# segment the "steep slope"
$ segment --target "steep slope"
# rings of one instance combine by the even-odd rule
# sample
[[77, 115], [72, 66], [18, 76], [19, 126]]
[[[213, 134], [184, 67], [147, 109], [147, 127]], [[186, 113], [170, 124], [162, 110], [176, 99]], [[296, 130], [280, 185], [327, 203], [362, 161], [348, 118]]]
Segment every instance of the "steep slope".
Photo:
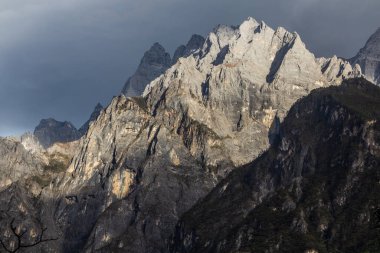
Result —
[[0, 191], [14, 182], [28, 177], [39, 173], [42, 171], [43, 161], [36, 156], [27, 151], [24, 147], [19, 141], [7, 138], [0, 138]]
[[378, 252], [380, 248], [380, 199], [379, 192], [380, 168], [380, 89], [364, 79], [353, 79], [344, 82], [341, 86], [318, 89], [296, 103], [292, 108], [280, 128], [280, 134], [274, 145], [255, 161], [234, 171], [214, 189], [207, 197], [186, 213], [178, 224], [171, 246], [170, 252], [296, 252]]
[[169, 68], [177, 62], [179, 58], [189, 56], [198, 50], [203, 46], [205, 40], [202, 36], [194, 34], [190, 39], [186, 45], [182, 45], [177, 48], [171, 60], [170, 54], [166, 52], [164, 48], [158, 43], [155, 43], [144, 55], [136, 71], [127, 81], [122, 90], [122, 94], [128, 97], [141, 96], [147, 85], [162, 74]]
[[194, 53], [202, 47], [205, 41], [205, 38], [200, 35], [195, 34], [193, 35], [192, 35], [190, 39], [186, 45], [182, 45], [178, 47], [174, 53], [172, 61], [172, 65], [173, 65], [177, 62], [179, 58], [185, 57], [185, 58], [189, 56]]
[[[57, 143], [69, 143], [77, 140], [87, 133], [90, 124], [97, 119], [103, 109], [103, 107], [99, 102], [95, 107], [88, 120], [81, 126], [79, 130], [70, 122], [67, 121], [61, 122], [51, 118], [47, 119], [42, 119], [37, 127], [35, 128], [33, 136], [29, 135], [26, 135], [22, 138], [24, 139], [23, 143], [27, 146], [30, 146], [31, 149], [39, 149], [35, 146], [40, 144], [45, 150]], [[36, 137], [37, 141], [34, 140]]]
[[[181, 58], [163, 74], [149, 84], [142, 97], [117, 96], [89, 127], [85, 136], [79, 140], [78, 149], [66, 171], [63, 163], [54, 163], [45, 171], [55, 171], [45, 180], [40, 180], [41, 187], [33, 193], [38, 199], [38, 205], [29, 204], [32, 213], [47, 229], [45, 237], [58, 239], [40, 244], [26, 252], [163, 252], [179, 218], [214, 187], [225, 175], [236, 167], [251, 161], [278, 138], [280, 122], [295, 101], [316, 88], [340, 83], [344, 77], [355, 76], [359, 71], [340, 58], [317, 59], [308, 51], [298, 35], [281, 28], [275, 30], [250, 18], [238, 27], [219, 26], [208, 36], [200, 50], [190, 51], [190, 55]], [[18, 184], [20, 191], [12, 191], [15, 195], [25, 190], [22, 184]], [[30, 234], [34, 227], [24, 227]]]
[[55, 181], [51, 188], [53, 192], [46, 191], [44, 197], [47, 202], [56, 199], [51, 208], [56, 208], [49, 219], [58, 222], [62, 238], [49, 246], [72, 252], [83, 249], [87, 252], [162, 252], [178, 218], [198, 200], [210, 191], [218, 181], [237, 166], [250, 162], [276, 139], [279, 123], [294, 102], [315, 88], [340, 83], [344, 77], [354, 76], [358, 71], [342, 59], [317, 59], [307, 49], [297, 34], [287, 32], [284, 28], [273, 29], [251, 18], [238, 27], [218, 26], [207, 38], [201, 49], [186, 57], [180, 59], [162, 75], [149, 84], [142, 97], [116, 97], [91, 126], [87, 134], [80, 142], [80, 150], [73, 160], [65, 176]]
[[80, 138], [81, 136], [80, 132], [77, 130], [73, 124], [67, 121], [61, 122], [51, 118], [47, 119], [42, 119], [39, 124], [34, 130], [34, 134], [40, 143], [44, 148], [48, 148], [57, 142], [69, 142], [74, 141]]
[[0, 232], [0, 252], [58, 252], [48, 247], [44, 249], [45, 243], [56, 241], [59, 237], [57, 234], [59, 230], [55, 228], [55, 223], [45, 219], [45, 213], [50, 212], [56, 208], [49, 205], [50, 201], [44, 202], [41, 201], [41, 193], [49, 187], [51, 182], [61, 173], [65, 171], [73, 156], [77, 151], [78, 142], [64, 143], [57, 143], [46, 150], [40, 146], [34, 135], [30, 134], [25, 134], [19, 139], [0, 139]]
[[368, 80], [376, 84], [380, 85], [380, 27], [369, 39], [363, 48], [359, 52], [355, 57], [350, 60], [352, 64], [359, 64], [363, 73]]
[[122, 90], [122, 94], [126, 96], [140, 96], [145, 89], [146, 85], [166, 71], [171, 65], [171, 59], [170, 54], [166, 52], [164, 48], [158, 43], [155, 43], [144, 55], [136, 71], [127, 81]]
[[80, 127], [79, 131], [81, 135], [82, 136], [86, 134], [89, 128], [90, 123], [91, 123], [96, 120], [100, 113], [104, 108], [99, 102], [95, 107], [93, 111], [90, 116], [90, 118]]

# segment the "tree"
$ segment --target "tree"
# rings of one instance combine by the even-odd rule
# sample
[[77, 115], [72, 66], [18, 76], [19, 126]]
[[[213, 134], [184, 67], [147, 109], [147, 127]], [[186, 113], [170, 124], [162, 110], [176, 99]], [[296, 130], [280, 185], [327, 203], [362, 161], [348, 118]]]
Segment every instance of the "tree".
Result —
[[30, 243], [24, 243], [22, 239], [22, 238], [26, 233], [29, 230], [24, 230], [21, 232], [17, 232], [17, 226], [14, 225], [15, 221], [14, 217], [9, 225], [12, 232], [16, 239], [16, 242], [14, 246], [6, 245], [6, 244], [1, 237], [0, 239], [0, 243], [5, 251], [10, 253], [14, 253], [23, 248], [29, 248], [48, 241], [53, 241], [59, 239], [57, 238], [51, 238], [45, 239], [43, 238], [44, 232], [48, 229], [43, 227], [42, 223], [40, 223], [41, 228], [41, 232], [34, 242]]

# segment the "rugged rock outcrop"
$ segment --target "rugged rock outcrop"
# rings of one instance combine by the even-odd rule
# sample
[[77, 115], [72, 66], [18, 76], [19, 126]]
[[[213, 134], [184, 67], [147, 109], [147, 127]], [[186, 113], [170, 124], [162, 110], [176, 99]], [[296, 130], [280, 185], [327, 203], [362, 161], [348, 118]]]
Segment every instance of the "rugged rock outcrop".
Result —
[[159, 43], [155, 43], [144, 55], [136, 71], [127, 81], [122, 90], [122, 94], [129, 97], [136, 96], [140, 96], [145, 89], [146, 85], [166, 71], [171, 65], [171, 59], [170, 55]]
[[68, 143], [73, 142], [79, 139], [87, 133], [90, 124], [97, 119], [103, 109], [103, 107], [99, 102], [95, 107], [89, 119], [83, 124], [79, 130], [70, 122], [67, 121], [61, 122], [51, 118], [47, 119], [42, 119], [39, 124], [35, 129], [33, 135], [27, 134], [21, 137], [23, 144], [32, 151], [39, 148], [37, 146], [41, 145], [45, 150], [57, 143]]
[[205, 41], [205, 38], [200, 35], [195, 34], [193, 35], [192, 35], [190, 39], [186, 45], [182, 45], [177, 48], [173, 56], [172, 62], [172, 66], [173, 65], [177, 62], [179, 58], [183, 57], [187, 57], [194, 53], [202, 47]]
[[14, 182], [31, 176], [40, 173], [42, 170], [43, 165], [43, 161], [31, 153], [27, 151], [21, 143], [15, 139], [7, 138], [0, 138], [0, 188], [1, 190], [10, 185]]
[[89, 125], [94, 121], [95, 121], [100, 114], [101, 112], [104, 108], [99, 102], [95, 107], [91, 115], [90, 116], [89, 120], [87, 121], [80, 127], [79, 132], [81, 135], [82, 136], [86, 134], [89, 128]]
[[220, 183], [212, 192], [185, 214], [177, 226], [176, 232], [171, 243], [170, 252], [192, 253], [199, 252], [370, 252], [377, 252], [380, 248], [380, 169], [380, 89], [364, 79], [353, 79], [344, 82], [341, 86], [318, 89], [296, 103], [292, 108], [280, 128], [280, 135], [272, 147], [252, 163], [235, 170]]
[[[207, 194], [225, 175], [238, 166], [248, 163], [269, 147], [269, 143], [275, 143], [279, 135], [279, 124], [293, 103], [314, 89], [340, 83], [344, 78], [357, 75], [360, 71], [341, 59], [317, 59], [306, 48], [298, 34], [288, 32], [283, 28], [273, 29], [250, 18], [238, 27], [219, 26], [211, 32], [199, 50], [191, 51], [189, 56], [180, 58], [172, 67], [170, 58], [159, 45], [153, 46], [152, 51], [146, 54], [140, 65], [144, 70], [155, 69], [156, 77], [146, 88], [143, 97], [117, 96], [89, 127], [85, 136], [79, 140], [78, 150], [67, 169], [57, 177], [51, 178], [41, 191], [39, 198], [41, 206], [36, 212], [40, 220], [49, 228], [46, 236], [58, 238], [40, 245], [33, 250], [37, 252], [163, 252], [179, 218], [199, 200]], [[139, 77], [131, 77], [128, 87], [140, 87], [141, 80], [148, 82], [155, 77], [148, 71]], [[61, 171], [62, 166], [53, 166], [56, 170]]]
[[41, 198], [42, 192], [50, 186], [50, 183], [66, 170], [72, 158], [73, 154], [77, 152], [78, 142], [64, 143], [57, 143], [46, 150], [40, 146], [34, 135], [30, 134], [25, 134], [19, 139], [15, 138], [0, 139], [0, 170], [1, 174], [0, 181], [0, 252], [57, 252], [56, 248], [52, 248], [45, 244], [49, 242], [54, 242], [60, 238], [58, 234], [59, 230], [55, 228], [56, 222], [45, 217], [51, 217], [46, 214], [55, 210], [56, 206], [52, 205], [53, 200]]
[[182, 45], [177, 48], [173, 56], [173, 59], [171, 59], [170, 54], [166, 52], [164, 48], [158, 43], [155, 43], [144, 55], [134, 75], [129, 78], [124, 86], [121, 93], [128, 97], [141, 96], [147, 85], [162, 74], [169, 68], [177, 62], [179, 58], [183, 57], [187, 57], [194, 53], [202, 47], [205, 40], [202, 36], [194, 34], [190, 39], [186, 45]]
[[178, 218], [198, 200], [211, 190], [216, 183], [235, 167], [251, 161], [274, 141], [278, 133], [278, 124], [294, 102], [316, 88], [340, 83], [344, 77], [354, 76], [357, 71], [341, 59], [317, 59], [307, 49], [297, 34], [288, 32], [284, 28], [273, 29], [251, 18], [238, 27], [219, 26], [209, 35], [201, 49], [186, 58], [181, 58], [169, 69], [146, 88], [143, 97], [127, 98], [123, 96], [115, 98], [90, 127], [88, 133], [80, 142], [80, 150], [73, 160], [65, 176], [55, 181], [51, 188], [54, 192], [46, 193], [45, 199], [57, 199], [58, 210], [50, 218], [59, 222], [61, 231], [65, 236], [53, 246], [66, 251], [106, 252], [115, 251], [142, 252], [162, 252]]
[[380, 85], [380, 27], [369, 39], [363, 48], [359, 52], [355, 57], [350, 60], [352, 64], [359, 64], [363, 73], [368, 80], [376, 84]]
[[74, 141], [80, 138], [81, 136], [80, 132], [76, 128], [73, 124], [67, 121], [61, 122], [51, 118], [47, 119], [42, 119], [39, 124], [34, 131], [34, 135], [38, 140], [41, 145], [45, 148], [52, 146], [55, 142], [69, 142]]

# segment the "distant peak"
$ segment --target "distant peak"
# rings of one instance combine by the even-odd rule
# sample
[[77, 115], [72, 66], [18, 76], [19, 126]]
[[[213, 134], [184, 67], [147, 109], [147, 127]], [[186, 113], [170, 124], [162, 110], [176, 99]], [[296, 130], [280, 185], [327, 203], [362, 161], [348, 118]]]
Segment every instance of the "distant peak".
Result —
[[240, 28], [240, 29], [244, 28], [242, 29], [251, 29], [249, 28], [253, 29], [260, 25], [258, 21], [251, 17], [247, 18], [246, 20], [241, 23]]
[[195, 47], [193, 46], [199, 47], [204, 43], [205, 39], [203, 36], [197, 34], [193, 34], [188, 42], [186, 47]]
[[96, 106], [95, 105], [95, 110], [100, 110], [104, 108], [102, 104], [98, 102]]
[[149, 51], [157, 51], [166, 52], [165, 48], [159, 43], [157, 42], [155, 42], [151, 47]]
[[232, 33], [238, 28], [234, 26], [223, 25], [225, 24], [220, 24], [216, 26], [213, 30], [213, 32], [217, 34]]

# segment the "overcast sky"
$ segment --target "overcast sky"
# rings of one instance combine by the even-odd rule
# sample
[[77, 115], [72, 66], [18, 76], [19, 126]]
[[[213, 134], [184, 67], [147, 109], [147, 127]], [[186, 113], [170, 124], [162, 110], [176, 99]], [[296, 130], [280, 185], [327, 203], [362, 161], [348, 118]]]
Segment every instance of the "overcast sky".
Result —
[[380, 0], [374, 0], [185, 0], [11, 0], [0, 0], [0, 135], [20, 134], [25, 131], [32, 131], [41, 118], [51, 117], [72, 122], [78, 127], [87, 119], [96, 103], [108, 104], [111, 98], [119, 93], [125, 81], [135, 70], [144, 52], [155, 42], [159, 42], [172, 54], [177, 46], [186, 42], [192, 34], [197, 33], [205, 36], [218, 24], [226, 24], [237, 25], [249, 16], [262, 20], [272, 27], [283, 26], [289, 30], [298, 32], [310, 50], [318, 56], [330, 56], [334, 54], [348, 58], [353, 56], [364, 44], [369, 37], [380, 25]]

